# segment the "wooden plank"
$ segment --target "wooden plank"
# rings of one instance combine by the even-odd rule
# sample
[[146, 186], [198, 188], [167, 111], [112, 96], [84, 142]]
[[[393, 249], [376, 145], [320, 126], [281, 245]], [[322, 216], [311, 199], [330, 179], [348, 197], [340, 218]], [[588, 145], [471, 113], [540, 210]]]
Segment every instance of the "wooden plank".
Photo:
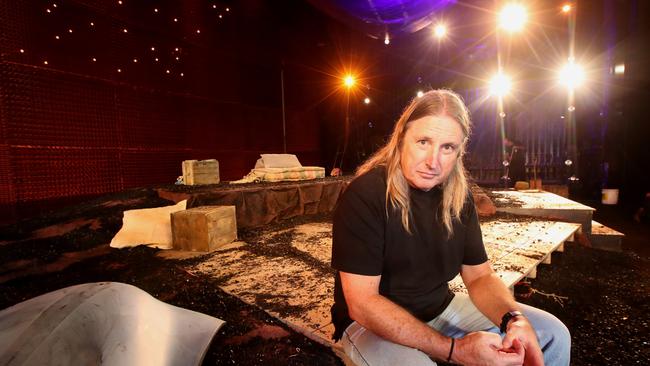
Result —
[[[487, 223], [481, 225], [483, 232], [484, 238], [493, 240], [484, 244], [492, 267], [507, 287], [511, 287], [526, 276], [536, 276], [536, 268], [541, 263], [550, 263], [551, 253], [559, 248], [563, 247], [563, 243], [581, 226], [575, 223], [570, 223], [547, 221], [542, 220], [529, 222], [509, 222], [500, 220]], [[450, 282], [450, 287], [454, 291], [466, 292], [466, 290], [459, 275]]]
[[575, 222], [582, 224], [584, 232], [588, 234], [591, 233], [591, 225], [594, 209], [590, 207], [557, 195], [549, 192], [534, 190], [528, 191], [492, 191], [497, 211], [511, 214], [520, 215], [533, 216], [543, 218], [551, 218], [564, 221]]
[[592, 230], [590, 238], [591, 243], [594, 248], [613, 251], [621, 251], [622, 241], [625, 235], [596, 221], [592, 221]]
[[[539, 191], [493, 191], [492, 193], [505, 199], [506, 201], [515, 202], [525, 209], [544, 209], [581, 210], [590, 211], [592, 212], [596, 210], [593, 208], [549, 192]], [[499, 198], [497, 198], [495, 203], [499, 203]]]

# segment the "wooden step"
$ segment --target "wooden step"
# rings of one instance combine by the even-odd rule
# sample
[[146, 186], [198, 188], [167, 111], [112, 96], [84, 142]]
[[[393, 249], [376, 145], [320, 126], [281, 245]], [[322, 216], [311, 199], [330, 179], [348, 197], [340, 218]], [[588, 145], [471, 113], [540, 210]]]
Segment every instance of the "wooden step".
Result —
[[[537, 273], [537, 266], [541, 263], [550, 264], [553, 251], [563, 251], [565, 242], [573, 241], [574, 235], [580, 228], [580, 224], [539, 220], [527, 222], [511, 222], [499, 220], [481, 224], [486, 250], [493, 269], [512, 292], [515, 284], [525, 277], [535, 278]], [[466, 291], [461, 278], [458, 276], [449, 283], [452, 290], [462, 292]]]
[[518, 215], [524, 215], [578, 223], [582, 225], [582, 233], [589, 235], [591, 232], [591, 225], [594, 209], [590, 207], [549, 192], [538, 190], [526, 190], [522, 191], [508, 190], [501, 191], [492, 191], [491, 196], [496, 206], [497, 212], [503, 212]]
[[596, 221], [592, 221], [592, 229], [590, 239], [592, 246], [593, 247], [598, 249], [614, 251], [622, 251], [622, 241], [625, 235]]

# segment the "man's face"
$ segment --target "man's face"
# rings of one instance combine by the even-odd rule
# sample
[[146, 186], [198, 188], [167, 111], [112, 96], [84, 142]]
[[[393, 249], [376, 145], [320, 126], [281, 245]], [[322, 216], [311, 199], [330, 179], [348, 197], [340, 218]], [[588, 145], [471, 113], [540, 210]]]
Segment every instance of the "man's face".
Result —
[[460, 124], [447, 116], [427, 116], [411, 122], [403, 138], [401, 149], [401, 168], [404, 176], [412, 187], [427, 191], [446, 180], [456, 164], [464, 137]]

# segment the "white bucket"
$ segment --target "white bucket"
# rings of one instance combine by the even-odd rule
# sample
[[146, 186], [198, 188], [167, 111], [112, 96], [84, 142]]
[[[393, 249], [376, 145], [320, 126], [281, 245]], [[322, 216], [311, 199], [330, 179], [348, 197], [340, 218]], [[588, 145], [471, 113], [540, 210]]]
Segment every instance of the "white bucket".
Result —
[[619, 189], [602, 189], [602, 203], [608, 205], [616, 205], [618, 201], [618, 199]]

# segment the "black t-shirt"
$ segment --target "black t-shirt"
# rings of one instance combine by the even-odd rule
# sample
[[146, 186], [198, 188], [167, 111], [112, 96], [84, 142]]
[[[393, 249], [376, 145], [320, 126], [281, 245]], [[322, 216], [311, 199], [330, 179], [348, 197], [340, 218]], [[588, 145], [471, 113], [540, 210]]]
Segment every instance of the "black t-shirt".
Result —
[[378, 167], [352, 180], [340, 201], [334, 214], [333, 231], [332, 267], [337, 270], [335, 282], [335, 302], [332, 308], [332, 317], [336, 330], [333, 338], [339, 339], [345, 329], [351, 323], [342, 290], [338, 271], [371, 276], [381, 275], [379, 293], [404, 308], [420, 320], [428, 321], [439, 315], [453, 298], [447, 283], [459, 273], [462, 264], [474, 265], [484, 263], [487, 259], [475, 207], [470, 192], [462, 211], [460, 221], [453, 220], [454, 235], [448, 239], [441, 220], [442, 190], [436, 187], [427, 192], [410, 187], [411, 211], [410, 221], [412, 236], [403, 228], [399, 211], [391, 207], [386, 212], [386, 171], [384, 167]]

